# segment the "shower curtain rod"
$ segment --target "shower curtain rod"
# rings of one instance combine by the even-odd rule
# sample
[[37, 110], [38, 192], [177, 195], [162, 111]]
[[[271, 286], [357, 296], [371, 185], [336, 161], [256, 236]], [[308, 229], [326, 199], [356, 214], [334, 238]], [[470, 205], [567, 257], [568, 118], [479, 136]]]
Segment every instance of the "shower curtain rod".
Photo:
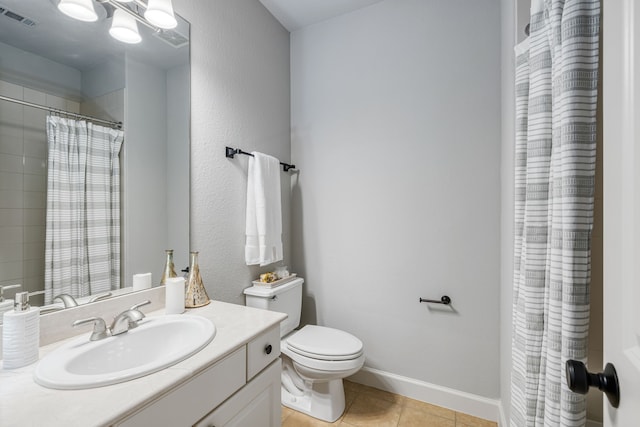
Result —
[[102, 123], [107, 125], [118, 129], [122, 129], [122, 122], [117, 122], [100, 119], [96, 117], [91, 116], [67, 111], [51, 107], [49, 107], [29, 102], [20, 100], [13, 98], [0, 95], [0, 100], [16, 103], [21, 105], [39, 109], [48, 111], [50, 112], [68, 116], [72, 116], [76, 118], [89, 120], [95, 122]]
[[[235, 149], [230, 147], [226, 147], [226, 152], [225, 154], [227, 158], [231, 158], [233, 159], [236, 154], [248, 155], [249, 156], [254, 157], [254, 155], [250, 153], [244, 151], [240, 149]], [[280, 163], [283, 167], [283, 172], [287, 172], [292, 169], [295, 169], [295, 165], [281, 162]]]

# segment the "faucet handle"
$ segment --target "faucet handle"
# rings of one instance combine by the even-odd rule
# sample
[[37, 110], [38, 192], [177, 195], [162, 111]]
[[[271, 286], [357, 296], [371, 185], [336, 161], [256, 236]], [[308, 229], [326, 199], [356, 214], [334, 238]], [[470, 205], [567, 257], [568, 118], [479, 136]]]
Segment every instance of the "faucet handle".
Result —
[[98, 294], [89, 299], [88, 303], [92, 303], [102, 299], [108, 298], [108, 297], [112, 296], [112, 294], [111, 292], [108, 292], [104, 293]]
[[91, 318], [77, 320], [73, 322], [72, 326], [74, 327], [82, 325], [93, 322], [94, 326], [93, 332], [90, 337], [90, 341], [95, 341], [109, 337], [111, 334], [109, 330], [106, 325], [105, 321], [101, 318], [97, 317], [89, 317]]
[[142, 302], [134, 305], [129, 309], [131, 310], [138, 310], [140, 307], [151, 304], [151, 302], [150, 300], [146, 300]]
[[139, 310], [139, 308], [146, 305], [151, 304], [151, 300], [146, 300], [142, 302], [134, 305], [128, 310], [130, 314], [129, 319], [129, 329], [132, 329], [138, 326], [138, 322], [146, 317], [143, 312]]

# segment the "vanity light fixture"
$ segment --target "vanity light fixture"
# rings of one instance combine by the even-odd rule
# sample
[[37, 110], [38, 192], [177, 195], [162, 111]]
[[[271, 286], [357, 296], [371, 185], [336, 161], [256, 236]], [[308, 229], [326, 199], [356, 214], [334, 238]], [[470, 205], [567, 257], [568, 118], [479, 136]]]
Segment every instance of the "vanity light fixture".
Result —
[[148, 21], [159, 28], [168, 29], [174, 29], [177, 25], [177, 21], [175, 18], [172, 5], [170, 0], [148, 0], [148, 4], [144, 16]]
[[93, 5], [93, 0], [61, 0], [58, 5], [58, 9], [65, 14], [75, 19], [87, 22], [94, 22], [98, 20], [98, 16]]
[[138, 44], [142, 39], [139, 33], [135, 18], [124, 11], [120, 9], [116, 9], [113, 16], [111, 28], [109, 30], [109, 34], [114, 38], [122, 42], [130, 44]]
[[[111, 28], [109, 32], [112, 37], [124, 43], [138, 43], [142, 40], [138, 31], [137, 22], [141, 23], [154, 31], [160, 31], [164, 29], [172, 29], [178, 26], [174, 13], [171, 0], [148, 0], [148, 4], [141, 0], [94, 0], [99, 3], [108, 4], [114, 9]], [[94, 22], [98, 20], [98, 15], [94, 8], [93, 0], [59, 0], [58, 9], [70, 17], [87, 22]], [[128, 6], [124, 4], [130, 2], [133, 6]]]

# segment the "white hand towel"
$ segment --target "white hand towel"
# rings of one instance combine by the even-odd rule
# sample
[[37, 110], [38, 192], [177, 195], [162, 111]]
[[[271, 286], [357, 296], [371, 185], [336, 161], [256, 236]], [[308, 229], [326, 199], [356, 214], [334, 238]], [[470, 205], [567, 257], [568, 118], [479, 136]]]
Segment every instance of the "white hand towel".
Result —
[[283, 259], [282, 234], [281, 193], [280, 184], [280, 165], [278, 159], [258, 152], [253, 152], [253, 157], [249, 157], [247, 195], [245, 260], [247, 265], [258, 264], [262, 266], [270, 264]]

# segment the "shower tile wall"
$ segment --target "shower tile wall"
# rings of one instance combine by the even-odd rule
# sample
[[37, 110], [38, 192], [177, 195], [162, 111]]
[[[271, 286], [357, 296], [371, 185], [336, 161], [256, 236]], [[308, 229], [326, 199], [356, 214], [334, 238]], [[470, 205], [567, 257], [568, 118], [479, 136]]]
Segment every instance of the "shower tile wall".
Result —
[[[0, 102], [0, 285], [22, 284], [24, 290], [31, 291], [43, 289], [46, 195], [46, 178], [47, 148], [45, 126], [46, 111], [23, 106], [5, 101]], [[80, 103], [0, 80], [0, 95], [74, 112], [79, 112]], [[36, 304], [42, 302], [41, 298], [34, 298]], [[12, 298], [13, 290], [7, 294]]]

